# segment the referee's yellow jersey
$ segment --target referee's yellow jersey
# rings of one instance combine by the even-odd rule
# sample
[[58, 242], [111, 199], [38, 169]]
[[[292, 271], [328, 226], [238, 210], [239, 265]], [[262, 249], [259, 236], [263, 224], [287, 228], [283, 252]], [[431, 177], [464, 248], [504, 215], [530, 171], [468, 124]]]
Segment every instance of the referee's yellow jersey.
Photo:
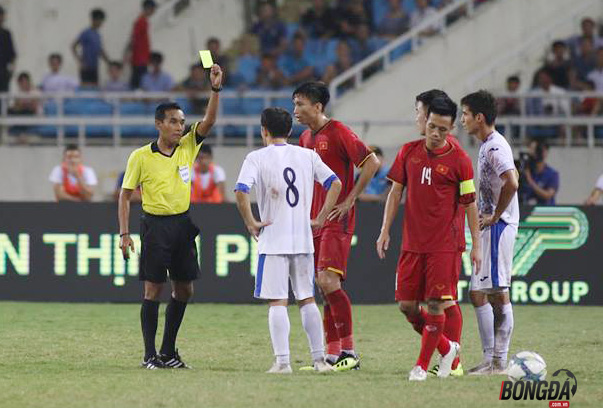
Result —
[[135, 150], [130, 155], [121, 188], [134, 190], [140, 184], [142, 192], [142, 207], [145, 212], [156, 215], [173, 215], [185, 212], [190, 208], [191, 179], [193, 163], [199, 151], [204, 138], [196, 135], [196, 129], [200, 123], [195, 123], [187, 134], [182, 137], [171, 156], [164, 155], [159, 149], [156, 141]]

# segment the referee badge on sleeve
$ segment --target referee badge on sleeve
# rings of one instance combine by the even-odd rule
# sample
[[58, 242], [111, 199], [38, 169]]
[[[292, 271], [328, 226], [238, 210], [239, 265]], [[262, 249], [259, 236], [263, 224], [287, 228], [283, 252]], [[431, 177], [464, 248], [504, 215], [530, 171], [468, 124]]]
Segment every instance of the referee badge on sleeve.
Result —
[[178, 168], [181, 179], [182, 177], [183, 182], [188, 183], [190, 180], [190, 172], [188, 164], [183, 166], [179, 166]]

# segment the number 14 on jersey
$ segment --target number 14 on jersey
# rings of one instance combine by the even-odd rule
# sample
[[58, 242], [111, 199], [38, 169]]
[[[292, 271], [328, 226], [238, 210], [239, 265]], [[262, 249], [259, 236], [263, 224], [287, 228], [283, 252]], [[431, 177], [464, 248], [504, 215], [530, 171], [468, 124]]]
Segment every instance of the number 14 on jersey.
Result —
[[431, 173], [431, 167], [423, 167], [422, 172], [421, 180], [421, 184], [425, 184], [430, 185], [432, 184]]

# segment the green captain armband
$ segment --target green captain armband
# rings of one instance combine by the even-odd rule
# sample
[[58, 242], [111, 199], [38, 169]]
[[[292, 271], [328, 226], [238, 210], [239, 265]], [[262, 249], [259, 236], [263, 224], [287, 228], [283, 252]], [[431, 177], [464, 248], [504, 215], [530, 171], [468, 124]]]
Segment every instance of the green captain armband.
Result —
[[460, 195], [463, 195], [473, 193], [476, 191], [473, 179], [469, 179], [471, 180], [466, 180], [461, 182], [460, 185]]

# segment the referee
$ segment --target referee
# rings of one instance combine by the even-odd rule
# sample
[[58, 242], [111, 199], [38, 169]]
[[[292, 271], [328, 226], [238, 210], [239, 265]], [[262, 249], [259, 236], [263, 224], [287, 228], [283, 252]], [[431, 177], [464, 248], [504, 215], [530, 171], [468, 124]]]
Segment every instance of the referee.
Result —
[[[145, 351], [142, 367], [149, 369], [166, 368], [188, 368], [179, 355], [175, 346], [177, 334], [183, 318], [187, 304], [193, 293], [193, 282], [198, 276], [199, 270], [195, 240], [199, 230], [189, 218], [192, 166], [205, 137], [215, 123], [222, 81], [222, 69], [216, 63], [211, 67], [210, 76], [212, 90], [205, 116], [202, 122], [195, 123], [187, 134], [183, 135], [185, 124], [184, 114], [178, 103], [162, 103], [156, 108], [155, 125], [159, 133], [158, 140], [133, 151], [129, 158], [119, 198], [120, 247], [125, 259], [129, 259], [129, 251], [135, 251], [129, 228], [130, 200], [135, 189], [140, 185], [142, 190], [142, 203], [143, 213], [140, 224], [141, 250], [139, 277], [144, 283], [144, 298], [141, 310], [141, 322]], [[155, 340], [158, 322], [159, 298], [169, 270], [172, 297], [165, 311], [165, 328], [160, 354], [156, 353]]]

